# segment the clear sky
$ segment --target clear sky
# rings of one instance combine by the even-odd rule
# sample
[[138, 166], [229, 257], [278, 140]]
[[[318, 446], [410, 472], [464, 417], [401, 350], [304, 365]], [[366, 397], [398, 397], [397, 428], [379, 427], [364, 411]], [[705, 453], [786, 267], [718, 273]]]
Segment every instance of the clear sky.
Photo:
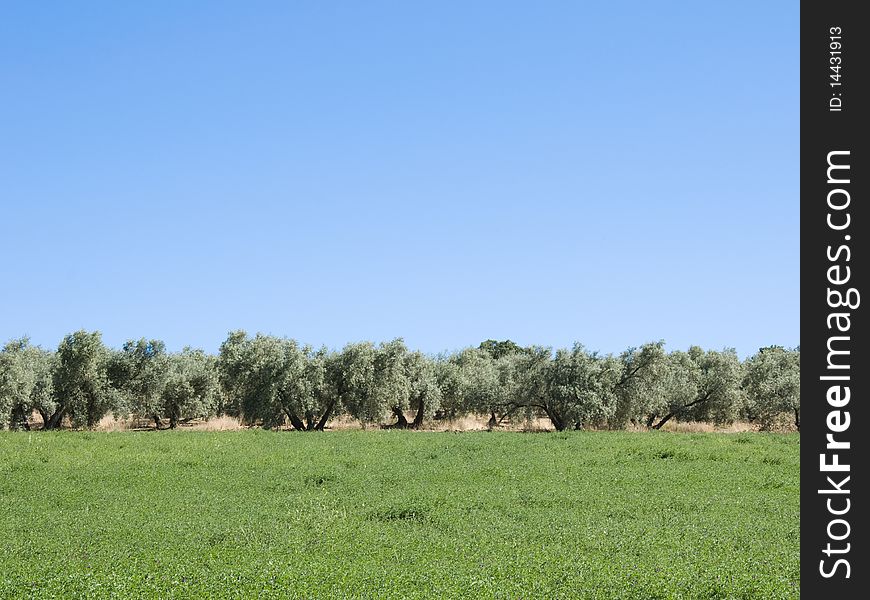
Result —
[[327, 2], [25, 2], [4, 5], [0, 18], [0, 229], [0, 338], [30, 335], [34, 342], [54, 348], [64, 334], [80, 328], [101, 330], [109, 345], [144, 336], [164, 339], [172, 350], [188, 344], [215, 351], [230, 329], [261, 331], [337, 348], [349, 341], [404, 338], [410, 347], [432, 352], [474, 345], [489, 337], [564, 347], [576, 340], [606, 353], [660, 338], [673, 350], [696, 344], [748, 354], [767, 344], [799, 344], [799, 7], [797, 2]]

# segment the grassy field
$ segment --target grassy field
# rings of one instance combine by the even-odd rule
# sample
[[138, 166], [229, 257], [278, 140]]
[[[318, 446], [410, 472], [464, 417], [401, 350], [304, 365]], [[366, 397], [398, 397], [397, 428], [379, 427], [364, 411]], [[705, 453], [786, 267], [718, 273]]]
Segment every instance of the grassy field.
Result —
[[190, 432], [0, 433], [0, 598], [96, 597], [383, 598], [797, 598], [799, 594], [799, 435], [584, 432], [557, 434], [345, 431], [310, 434], [258, 431]]

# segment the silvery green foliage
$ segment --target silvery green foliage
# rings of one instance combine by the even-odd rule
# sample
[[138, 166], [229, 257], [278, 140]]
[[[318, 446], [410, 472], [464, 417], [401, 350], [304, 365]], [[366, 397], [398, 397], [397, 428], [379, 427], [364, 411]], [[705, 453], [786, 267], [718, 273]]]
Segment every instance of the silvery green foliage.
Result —
[[216, 359], [200, 350], [187, 347], [181, 352], [168, 355], [166, 374], [158, 400], [158, 414], [169, 419], [170, 428], [175, 428], [180, 421], [198, 418], [203, 418], [214, 415], [219, 386], [216, 368]]
[[707, 398], [693, 407], [689, 414], [690, 420], [703, 421], [719, 424], [732, 422], [739, 416], [739, 412], [745, 402], [742, 384], [744, 377], [744, 366], [733, 349], [717, 350], [704, 350], [696, 346], [689, 350], [695, 352], [694, 358], [700, 372], [699, 398]]
[[56, 367], [53, 374], [55, 409], [44, 426], [49, 429], [59, 428], [63, 419], [67, 415], [74, 426], [94, 427], [100, 419], [118, 406], [119, 395], [109, 384], [107, 369], [109, 361], [109, 350], [103, 345], [100, 332], [89, 332], [82, 330], [65, 336], [58, 348]]
[[571, 350], [561, 349], [556, 352], [555, 356], [544, 368], [545, 385], [540, 398], [540, 407], [548, 417], [556, 429], [578, 428], [585, 423], [605, 420], [614, 413], [616, 402], [613, 381], [617, 375], [616, 370], [618, 362], [600, 356], [594, 352], [588, 352], [582, 344], [575, 344]]
[[770, 429], [780, 420], [789, 419], [799, 430], [800, 424], [800, 349], [789, 350], [778, 346], [771, 346], [761, 349], [746, 361], [745, 366], [744, 389], [746, 393], [746, 404], [743, 413], [752, 421], [758, 422], [764, 429]]
[[22, 407], [29, 403], [30, 396], [35, 382], [35, 377], [28, 360], [29, 341], [26, 337], [16, 340], [10, 340], [0, 352], [0, 428], [15, 420], [12, 414], [13, 410], [20, 412]]
[[406, 367], [409, 384], [409, 398], [408, 402], [409, 408], [415, 413], [411, 426], [418, 429], [425, 419], [433, 417], [436, 411], [440, 410], [442, 393], [438, 383], [436, 372], [436, 362], [419, 352], [413, 352], [406, 355]]
[[55, 352], [39, 348], [39, 352], [33, 354], [31, 364], [35, 374], [35, 382], [30, 398], [30, 408], [38, 412], [42, 418], [43, 424], [48, 423], [49, 415], [56, 410], [57, 404], [55, 399], [53, 375], [57, 364], [57, 356]]
[[333, 365], [333, 385], [338, 392], [349, 414], [360, 421], [364, 425], [381, 422], [390, 414], [396, 416], [400, 423], [408, 424], [403, 413], [408, 408], [411, 391], [411, 383], [406, 364], [407, 349], [401, 338], [382, 343], [376, 348], [369, 342], [347, 345]]
[[53, 359], [53, 354], [30, 344], [29, 339], [25, 337], [20, 339], [10, 340], [0, 351], [0, 429], [8, 423], [11, 428], [30, 428], [29, 417], [33, 410], [38, 410], [44, 414], [53, 408], [51, 374]]
[[460, 365], [455, 359], [455, 355], [448, 355], [444, 354], [437, 357], [434, 364], [434, 374], [440, 394], [440, 408], [434, 411], [434, 418], [452, 420], [467, 413], [464, 394], [463, 375]]
[[162, 396], [168, 379], [170, 362], [163, 342], [159, 340], [149, 340], [142, 338], [137, 341], [131, 340], [127, 341], [120, 351], [111, 353], [108, 364], [108, 375], [113, 388], [119, 391], [121, 400], [120, 412], [131, 413], [141, 418], [154, 419], [158, 426], [163, 413], [163, 401]]
[[114, 353], [103, 346], [99, 333], [80, 331], [66, 336], [55, 353], [41, 351], [24, 339], [11, 341], [0, 353], [0, 424], [12, 421], [27, 428], [27, 417], [34, 409], [41, 414], [46, 428], [57, 428], [67, 416], [75, 426], [93, 426], [106, 412], [129, 412], [174, 425], [183, 420], [222, 412], [241, 416], [246, 423], [273, 427], [289, 422], [296, 430], [322, 430], [331, 416], [347, 412], [365, 425], [396, 419], [394, 426], [420, 427], [425, 418], [457, 418], [470, 413], [488, 416], [493, 427], [516, 415], [548, 417], [558, 430], [587, 424], [621, 428], [629, 421], [645, 420], [649, 427], [660, 427], [670, 419], [728, 422], [742, 409], [744, 415], [765, 425], [789, 412], [799, 427], [799, 351], [768, 347], [741, 365], [733, 350], [705, 351], [695, 346], [684, 352], [665, 353], [662, 342], [649, 343], [614, 356], [590, 352], [580, 345], [560, 350], [489, 340], [481, 345], [431, 359], [419, 352], [409, 352], [401, 338], [375, 346], [368, 342], [348, 344], [340, 353], [300, 345], [290, 339], [259, 334], [251, 338], [243, 331], [230, 332], [216, 359], [193, 349], [170, 355], [159, 340], [130, 341]]
[[290, 397], [289, 382], [302, 376], [303, 364], [296, 341], [258, 334], [254, 338], [244, 341], [242, 357], [242, 373], [240, 406], [243, 419], [249, 423], [260, 422], [267, 427], [280, 426], [288, 416], [297, 428], [300, 421], [298, 415], [294, 414], [290, 406]]
[[616, 406], [613, 416], [608, 419], [608, 427], [616, 429], [624, 428], [629, 421], [640, 422], [653, 411], [667, 402], [668, 387], [666, 383], [668, 375], [668, 358], [664, 348], [664, 342], [647, 343], [640, 347], [632, 347], [623, 352], [615, 359], [619, 363], [616, 369], [618, 374], [614, 382], [614, 392], [616, 396]]
[[497, 358], [487, 349], [467, 348], [451, 355], [442, 355], [435, 360], [433, 368], [436, 382], [440, 392], [440, 408], [435, 415], [441, 418], [454, 419], [470, 413], [489, 416], [491, 426], [498, 424], [522, 407], [518, 398], [522, 391], [516, 379], [517, 367], [521, 358], [518, 354], [504, 353]]
[[328, 365], [330, 357], [330, 353], [324, 346], [315, 351], [307, 345], [304, 350], [305, 356], [305, 363], [301, 389], [298, 395], [298, 410], [304, 421], [309, 428], [314, 423], [314, 428], [323, 429], [330, 417], [340, 413], [342, 409], [338, 401], [337, 395], [332, 387], [328, 374]]
[[337, 395], [333, 391], [327, 373], [328, 352], [325, 348], [315, 351], [309, 346], [300, 347], [294, 340], [284, 340], [284, 363], [278, 393], [278, 399], [284, 412], [295, 429], [308, 431], [324, 429], [329, 418], [339, 411]]
[[[587, 352], [583, 346], [578, 344], [572, 350], [559, 350], [554, 357], [551, 348], [534, 346], [510, 352], [511, 345], [490, 342], [484, 349], [467, 349], [441, 362], [437, 371], [443, 397], [442, 403], [453, 408], [454, 414], [471, 412], [489, 416], [489, 426], [498, 426], [508, 418], [518, 415], [529, 417], [539, 414], [546, 415], [557, 429], [576, 427], [585, 422], [602, 422], [612, 415], [615, 408], [615, 384], [619, 377], [619, 366], [614, 359]], [[495, 358], [492, 348], [505, 349]]]
[[494, 360], [490, 351], [464, 350], [450, 360], [458, 369], [442, 368], [440, 378], [452, 405], [460, 398], [468, 412], [490, 415], [490, 425], [500, 424], [507, 417], [518, 413], [532, 416], [537, 413], [546, 416], [556, 429], [578, 428], [585, 424], [623, 426], [627, 420], [647, 416], [649, 424], [659, 426], [673, 417], [702, 419], [723, 422], [733, 419], [740, 402], [740, 381], [741, 366], [733, 350], [705, 352], [695, 346], [685, 353], [665, 354], [662, 341], [627, 350], [617, 357], [587, 351], [581, 344], [553, 353], [548, 347], [525, 347], [522, 352], [504, 353]]
[[403, 412], [408, 409], [409, 403], [411, 382], [406, 367], [406, 358], [408, 351], [401, 338], [381, 343], [377, 349], [374, 358], [373, 389], [368, 406], [363, 406], [361, 411], [353, 416], [365, 423], [374, 423], [382, 421], [389, 413], [399, 418], [400, 424], [407, 425]]
[[372, 343], [368, 342], [347, 344], [340, 353], [331, 358], [328, 363], [328, 376], [337, 397], [349, 414], [364, 424], [369, 423], [383, 413], [383, 407], [379, 405], [374, 395], [375, 383], [375, 363], [376, 349]]
[[658, 429], [673, 418], [724, 423], [732, 421], [737, 415], [742, 403], [742, 388], [743, 368], [733, 348], [721, 351], [705, 350], [693, 345], [687, 352], [675, 351], [668, 356], [668, 367], [661, 382], [665, 389], [662, 404], [652, 407], [647, 420], [648, 425]]
[[235, 394], [231, 404], [236, 406], [246, 423], [258, 422], [267, 427], [279, 426], [288, 420], [295, 430], [322, 430], [330, 417], [338, 411], [339, 392], [332, 388], [333, 382], [328, 375], [330, 357], [325, 348], [315, 352], [309, 346], [301, 347], [294, 340], [259, 334], [252, 339], [242, 332], [233, 332], [222, 346], [218, 364], [221, 386], [225, 394]]
[[496, 362], [489, 353], [483, 350], [468, 348], [458, 353], [455, 358], [455, 363], [459, 368], [461, 402], [459, 412], [460, 416], [471, 412], [479, 414], [488, 414], [495, 410], [499, 412], [502, 408], [502, 398], [499, 388], [499, 374], [496, 366]]
[[220, 399], [218, 409], [218, 414], [227, 414], [233, 416], [242, 416], [241, 400], [245, 393], [249, 368], [247, 360], [247, 355], [249, 340], [245, 331], [237, 330], [229, 333], [227, 338], [220, 347], [217, 363], [218, 374], [220, 383]]
[[[536, 349], [533, 348], [523, 354], [515, 353], [504, 353], [494, 360], [495, 375], [494, 390], [491, 396], [494, 400], [489, 411], [490, 425], [499, 424], [506, 419], [521, 411], [530, 416], [523, 405], [522, 399], [527, 396], [521, 386], [530, 384], [534, 380], [523, 380], [522, 376], [528, 373], [524, 370], [535, 361]], [[550, 349], [545, 349], [546, 359], [549, 359]]]
[[[326, 357], [326, 378], [330, 384], [328, 390], [335, 396], [341, 408], [364, 425], [382, 422], [391, 415], [397, 419], [396, 425], [401, 427], [412, 426], [419, 427], [425, 417], [434, 414], [440, 405], [441, 391], [438, 385], [438, 368], [435, 363], [420, 353], [409, 353], [402, 339], [382, 343], [377, 347], [368, 342], [349, 344], [339, 354]], [[404, 412], [414, 408], [415, 414], [413, 422], [408, 422]]]
[[495, 375], [494, 387], [490, 395], [493, 399], [488, 409], [484, 414], [490, 414], [489, 426], [499, 425], [507, 419], [521, 415], [528, 419], [540, 413], [545, 400], [548, 396], [548, 371], [552, 358], [552, 349], [548, 347], [533, 346], [520, 353], [504, 354], [494, 361]]
[[[518, 353], [506, 351], [494, 354], [490, 349], [466, 349], [455, 355], [453, 362], [457, 365], [459, 378], [459, 394], [461, 398], [461, 414], [472, 413], [489, 417], [489, 426], [493, 427], [520, 413], [530, 416], [532, 404], [536, 404], [544, 392], [545, 378], [543, 369], [550, 359], [551, 352], [549, 348], [532, 347]], [[510, 348], [502, 344], [498, 348]]]

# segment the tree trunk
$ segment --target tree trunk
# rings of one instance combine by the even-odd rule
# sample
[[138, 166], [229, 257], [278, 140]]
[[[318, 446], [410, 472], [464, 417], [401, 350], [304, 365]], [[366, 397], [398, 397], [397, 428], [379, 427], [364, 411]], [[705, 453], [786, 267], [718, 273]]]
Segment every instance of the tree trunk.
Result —
[[285, 408], [285, 412], [287, 415], [291, 423], [295, 430], [300, 431], [305, 431], [305, 426], [303, 422], [291, 411]]
[[660, 420], [657, 424], [653, 426], [654, 429], [659, 430], [660, 430], [663, 425], [673, 417], [674, 417], [676, 413], [675, 412], [671, 412]]
[[89, 429], [93, 429], [99, 421], [102, 415], [98, 415], [97, 407], [98, 403], [94, 393], [91, 391], [87, 393], [86, 420], [86, 427]]
[[650, 414], [647, 419], [646, 421], [646, 425], [648, 428], [652, 428], [654, 423], [657, 416], [657, 414]]
[[418, 408], [412, 424], [413, 429], [419, 429], [422, 425], [425, 413], [425, 403], [422, 397], [419, 401]]
[[491, 431], [498, 425], [498, 419], [497, 419], [494, 411], [491, 411], [491, 416], [487, 424], [487, 428], [490, 432]]
[[156, 429], [159, 430], [161, 429], [161, 422], [160, 418], [157, 414], [153, 414], [155, 415], [152, 415], [152, 419], [154, 420]]
[[397, 417], [397, 422], [393, 426], [393, 427], [401, 429], [407, 428], [409, 424], [402, 410], [398, 407], [393, 406], [392, 410], [393, 414]]
[[800, 431], [800, 409], [795, 408], [797, 409], [794, 409], [795, 419], [794, 423], [798, 431]]
[[[523, 405], [515, 404], [513, 407], [505, 411], [497, 420], [497, 425], [500, 425], [507, 420], [511, 418], [514, 413], [523, 408]], [[494, 410], [490, 415], [495, 416]]]
[[66, 411], [67, 405], [62, 405], [49, 417], [48, 421], [44, 422], [43, 429], [48, 430], [58, 429], [62, 422], [63, 417]]
[[176, 413], [172, 413], [171, 415], [170, 413], [170, 421], [169, 428], [172, 429], [176, 429], [178, 424], [178, 416]]
[[682, 406], [676, 410], [671, 412], [667, 415], [657, 424], [652, 428], [656, 429], [660, 429], [668, 420], [677, 415], [694, 406], [707, 402], [710, 398], [714, 390], [710, 390], [704, 395]]
[[545, 412], [557, 431], [562, 431], [566, 429], [566, 425], [563, 419], [554, 411], [550, 409], [545, 407]]
[[315, 427], [315, 430], [322, 431], [324, 430], [325, 426], [333, 411], [337, 400], [333, 399], [328, 406], [326, 410], [319, 421]]

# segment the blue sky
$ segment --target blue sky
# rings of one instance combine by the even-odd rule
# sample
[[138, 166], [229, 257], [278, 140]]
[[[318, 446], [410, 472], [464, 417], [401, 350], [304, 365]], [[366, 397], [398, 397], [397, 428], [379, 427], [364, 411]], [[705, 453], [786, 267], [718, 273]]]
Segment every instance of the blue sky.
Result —
[[33, 2], [4, 7], [0, 21], [0, 215], [4, 259], [0, 263], [0, 338], [29, 335], [35, 342], [53, 348], [65, 333], [81, 328], [101, 330], [111, 346], [141, 336], [162, 338], [174, 350], [188, 344], [215, 351], [230, 329], [262, 331], [338, 348], [348, 341], [404, 337], [409, 346], [431, 352], [474, 345], [489, 337], [564, 347], [577, 340], [606, 353], [661, 338], [671, 347], [735, 347], [743, 356], [766, 344], [799, 344], [799, 8], [797, 2], [438, 2]]

